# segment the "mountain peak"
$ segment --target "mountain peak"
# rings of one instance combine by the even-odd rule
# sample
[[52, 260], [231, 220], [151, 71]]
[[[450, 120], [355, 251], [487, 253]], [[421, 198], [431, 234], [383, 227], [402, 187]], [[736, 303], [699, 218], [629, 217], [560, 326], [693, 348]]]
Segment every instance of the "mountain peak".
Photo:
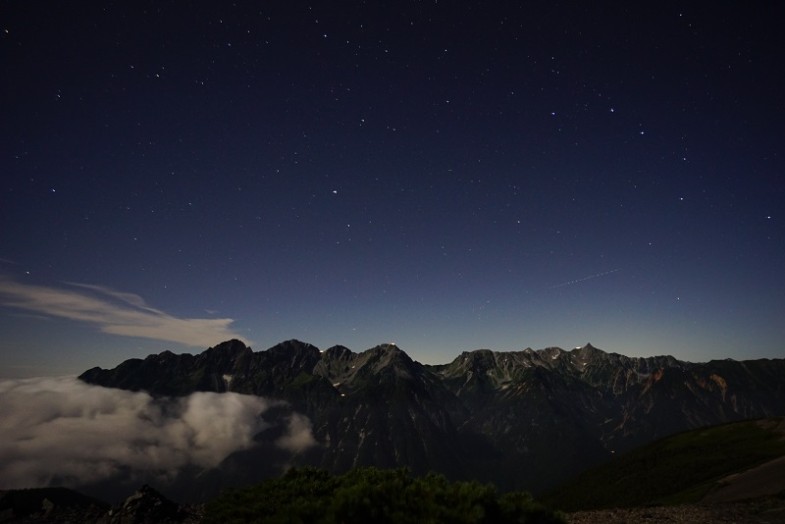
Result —
[[228, 351], [237, 352], [245, 350], [249, 348], [245, 343], [238, 339], [233, 339], [226, 341], [222, 342], [214, 347], [208, 348], [208, 350], [224, 351]]
[[371, 355], [379, 355], [380, 360], [388, 363], [394, 361], [402, 359], [411, 363], [412, 360], [405, 351], [404, 351], [394, 343], [382, 343], [368, 350], [367, 353]]
[[319, 356], [320, 352], [318, 348], [309, 343], [301, 341], [297, 339], [291, 339], [280, 343], [268, 349], [266, 352], [272, 355], [288, 356], [295, 355], [314, 355]]
[[465, 368], [474, 372], [484, 372], [496, 366], [496, 364], [493, 351], [486, 349], [478, 349], [473, 351], [464, 353], [465, 358], [463, 360]]
[[[577, 473], [582, 468], [660, 436], [702, 425], [783, 413], [785, 395], [785, 360], [693, 364], [666, 357], [633, 358], [603, 351], [589, 344], [566, 351], [560, 348], [499, 352], [483, 349], [463, 353], [450, 364], [426, 366], [414, 361], [394, 343], [384, 343], [357, 354], [339, 345], [320, 353], [315, 346], [291, 339], [265, 351], [231, 354], [232, 348], [244, 349], [244, 343], [230, 341], [197, 356], [187, 354], [127, 361], [113, 370], [92, 369], [80, 377], [87, 383], [148, 392], [155, 397], [188, 395], [196, 391], [231, 392], [255, 395], [288, 404], [264, 413], [264, 422], [271, 424], [258, 446], [226, 459], [225, 478], [256, 478], [271, 463], [267, 454], [295, 465], [317, 465], [339, 471], [362, 465], [408, 466], [425, 472], [429, 469], [501, 483], [505, 489], [517, 489], [535, 483], [542, 487]], [[292, 411], [308, 418], [311, 438], [320, 444], [289, 460], [275, 444], [293, 422], [286, 422]], [[155, 493], [143, 493], [133, 501], [156, 500]]]
[[324, 356], [332, 358], [339, 358], [343, 356], [352, 354], [351, 350], [345, 346], [341, 345], [335, 345], [325, 350], [323, 353]]
[[387, 372], [392, 370], [394, 375], [399, 376], [409, 376], [414, 362], [406, 352], [393, 343], [384, 343], [367, 350], [357, 355], [355, 362], [357, 370], [363, 369], [374, 375]]
[[403, 351], [393, 342], [384, 342], [377, 345], [369, 349], [372, 351]]
[[309, 348], [316, 347], [309, 343], [305, 342], [298, 339], [291, 339], [278, 343], [269, 350], [273, 350], [277, 348], [284, 349], [293, 350], [297, 350], [303, 348]]
[[606, 353], [604, 351], [597, 348], [590, 343], [588, 343], [583, 346], [578, 346], [573, 349], [570, 353], [577, 355], [581, 358], [588, 358], [593, 356], [602, 355]]
[[556, 360], [560, 358], [565, 352], [562, 348], [556, 347], [548, 347], [538, 351], [540, 357], [546, 360]]

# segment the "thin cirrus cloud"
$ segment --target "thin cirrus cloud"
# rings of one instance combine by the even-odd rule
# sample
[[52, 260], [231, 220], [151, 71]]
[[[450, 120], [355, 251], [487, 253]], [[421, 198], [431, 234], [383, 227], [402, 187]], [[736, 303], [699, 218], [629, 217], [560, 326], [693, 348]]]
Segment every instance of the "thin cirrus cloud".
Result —
[[132, 293], [123, 292], [96, 285], [69, 283], [69, 287], [59, 288], [21, 283], [5, 276], [0, 278], [0, 305], [48, 316], [63, 318], [96, 326], [102, 332], [120, 336], [139, 337], [188, 345], [198, 347], [234, 338], [246, 341], [242, 336], [231, 329], [233, 319], [225, 318], [210, 319], [200, 318], [180, 318], [149, 306], [142, 297]]

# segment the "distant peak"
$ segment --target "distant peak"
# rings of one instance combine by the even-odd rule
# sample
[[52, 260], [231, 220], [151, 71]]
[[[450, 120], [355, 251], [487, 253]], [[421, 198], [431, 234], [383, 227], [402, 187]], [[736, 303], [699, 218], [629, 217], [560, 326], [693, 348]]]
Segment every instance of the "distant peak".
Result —
[[307, 349], [316, 348], [312, 344], [295, 339], [289, 339], [278, 344], [269, 349], [272, 350], [276, 349], [285, 350], [299, 350], [307, 348]]
[[295, 339], [291, 339], [280, 343], [268, 349], [266, 353], [284, 358], [294, 357], [295, 358], [303, 357], [308, 358], [314, 357], [318, 359], [321, 354], [320, 349], [311, 344]]
[[332, 346], [323, 352], [326, 356], [333, 357], [339, 357], [337, 356], [352, 354], [351, 350], [345, 346], [341, 345]]
[[470, 352], [464, 352], [465, 358], [467, 362], [470, 362], [476, 365], [480, 363], [494, 362], [494, 352], [489, 349], [477, 349]]
[[555, 359], [565, 352], [562, 348], [556, 347], [547, 347], [539, 351], [540, 355], [548, 358]]
[[386, 343], [381, 343], [368, 349], [367, 351], [375, 353], [377, 352], [388, 353], [404, 353], [404, 351], [394, 343], [390, 342], [384, 342]]
[[579, 346], [573, 349], [570, 353], [582, 359], [586, 359], [598, 357], [605, 354], [604, 351], [597, 348], [590, 343], [588, 343], [583, 346]]
[[406, 361], [412, 361], [408, 354], [395, 344], [393, 343], [382, 343], [366, 351], [367, 354], [378, 356], [384, 363], [391, 363], [402, 359]]
[[235, 351], [248, 349], [247, 348], [246, 344], [240, 340], [236, 339], [232, 339], [221, 343], [209, 349], [213, 350], [222, 351], [230, 350]]

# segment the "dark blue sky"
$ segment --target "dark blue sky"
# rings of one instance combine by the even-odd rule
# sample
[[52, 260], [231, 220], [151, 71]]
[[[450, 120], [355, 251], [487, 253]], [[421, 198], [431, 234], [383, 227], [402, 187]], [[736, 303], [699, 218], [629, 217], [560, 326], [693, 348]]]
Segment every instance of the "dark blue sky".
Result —
[[357, 351], [392, 340], [419, 361], [439, 364], [477, 347], [506, 350], [585, 344], [633, 356], [665, 353], [688, 359], [781, 357], [785, 330], [785, 74], [785, 7], [780, 3], [708, 3], [416, 2], [256, 3], [107, 2], [88, 8], [61, 2], [2, 2], [0, 24], [0, 369], [5, 376], [73, 373], [166, 349], [195, 352], [231, 337], [241, 337], [260, 350], [293, 337], [324, 347], [342, 343]]

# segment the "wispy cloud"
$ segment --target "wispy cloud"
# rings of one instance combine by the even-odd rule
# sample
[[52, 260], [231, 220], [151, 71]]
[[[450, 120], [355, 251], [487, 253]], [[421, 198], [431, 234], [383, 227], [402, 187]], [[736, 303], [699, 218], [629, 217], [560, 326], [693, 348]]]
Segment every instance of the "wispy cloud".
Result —
[[0, 274], [0, 305], [54, 317], [64, 318], [93, 325], [103, 332], [121, 336], [138, 337], [185, 344], [190, 346], [201, 347], [234, 338], [245, 340], [242, 336], [231, 329], [232, 318], [180, 318], [149, 306], [141, 296], [96, 285], [70, 283], [61, 288], [21, 283]]

